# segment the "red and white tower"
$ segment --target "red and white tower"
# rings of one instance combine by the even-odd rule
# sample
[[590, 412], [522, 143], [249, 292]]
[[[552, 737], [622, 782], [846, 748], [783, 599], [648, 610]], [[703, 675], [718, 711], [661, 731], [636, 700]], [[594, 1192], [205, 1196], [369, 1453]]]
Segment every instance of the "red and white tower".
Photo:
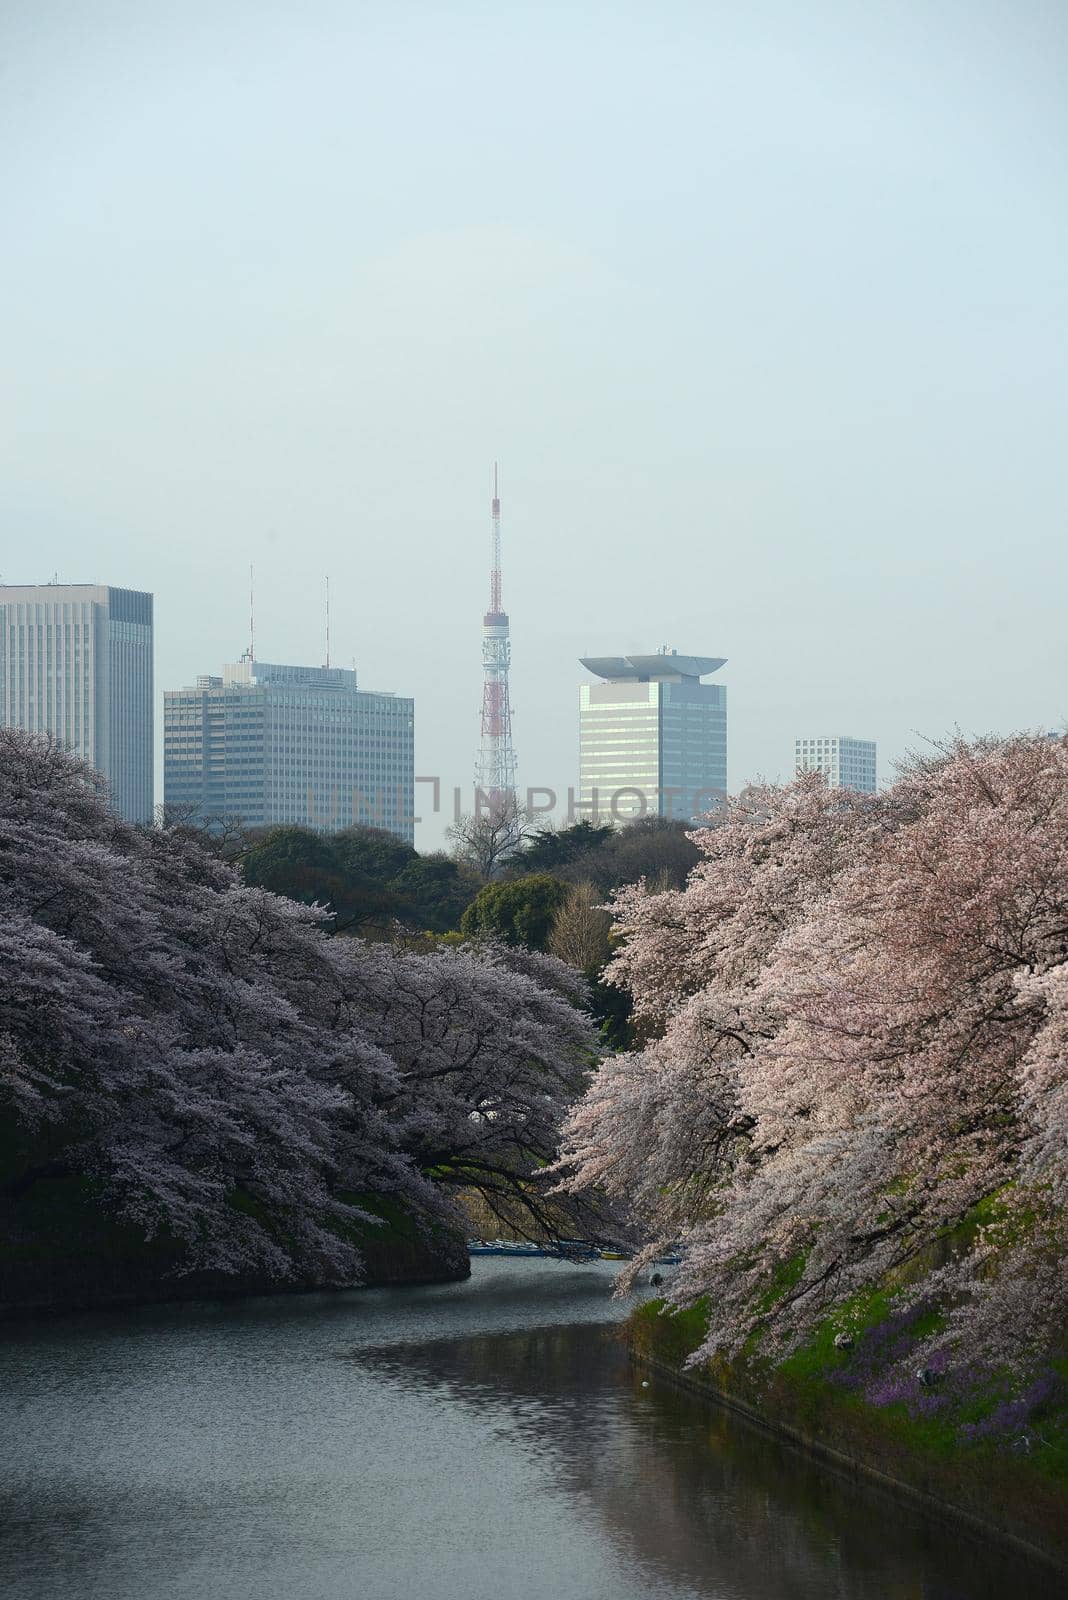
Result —
[[500, 504], [497, 466], [495, 462], [492, 503], [492, 555], [490, 581], [490, 607], [484, 616], [482, 653], [484, 678], [480, 752], [476, 770], [476, 785], [484, 798], [480, 803], [502, 809], [515, 804], [517, 760], [512, 741], [509, 677], [510, 655], [509, 620], [502, 607]]

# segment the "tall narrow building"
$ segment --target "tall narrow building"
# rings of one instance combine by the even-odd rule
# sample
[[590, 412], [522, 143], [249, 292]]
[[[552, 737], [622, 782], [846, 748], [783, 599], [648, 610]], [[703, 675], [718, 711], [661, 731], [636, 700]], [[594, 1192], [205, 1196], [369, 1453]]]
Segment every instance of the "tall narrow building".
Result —
[[585, 814], [623, 822], [648, 814], [690, 821], [721, 805], [726, 793], [726, 687], [700, 681], [726, 664], [723, 658], [691, 657], [663, 647], [655, 654], [583, 659], [581, 664], [600, 681], [580, 686], [580, 798]]
[[210, 824], [223, 818], [240, 820], [247, 828], [290, 823], [329, 833], [355, 825], [378, 826], [414, 843], [414, 701], [409, 698], [358, 689], [355, 670], [285, 665], [248, 660], [225, 666], [220, 676], [200, 676], [192, 687], [164, 692], [164, 801], [169, 811], [193, 814]]
[[4, 725], [51, 735], [105, 776], [115, 810], [130, 822], [151, 822], [153, 813], [153, 596], [148, 593], [104, 585], [0, 586], [0, 720]]
[[474, 779], [480, 796], [476, 803], [503, 810], [515, 803], [517, 760], [512, 741], [509, 681], [510, 655], [509, 619], [503, 608], [502, 593], [500, 503], [497, 467], [495, 463], [491, 516], [492, 531], [491, 538], [490, 604], [483, 618], [483, 689], [480, 750]]
[[847, 736], [827, 736], [795, 739], [795, 769], [798, 774], [808, 771], [822, 771], [831, 787], [847, 787], [863, 792], [875, 793], [877, 788], [876, 755], [876, 743]]

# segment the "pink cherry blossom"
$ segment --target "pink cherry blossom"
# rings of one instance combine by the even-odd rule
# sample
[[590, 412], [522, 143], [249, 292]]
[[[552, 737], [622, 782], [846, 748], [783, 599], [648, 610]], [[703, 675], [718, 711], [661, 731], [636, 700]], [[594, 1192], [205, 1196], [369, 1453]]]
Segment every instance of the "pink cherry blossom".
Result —
[[[326, 934], [320, 912], [242, 884], [235, 869], [210, 856], [183, 830], [131, 828], [110, 812], [97, 777], [49, 742], [0, 729], [0, 1102], [19, 1130], [11, 1160], [0, 1173], [0, 1196], [15, 1201], [40, 1179], [67, 1173], [91, 1176], [107, 1204], [150, 1236], [162, 1232], [182, 1242], [186, 1267], [321, 1282], [353, 1282], [361, 1267], [353, 1227], [369, 1222], [359, 1197], [391, 1196], [417, 1219], [458, 1221], [449, 1193], [464, 1186], [517, 1198], [534, 1218], [543, 1211], [541, 1171], [555, 1154], [560, 1120], [585, 1083], [595, 1055], [590, 1020], [574, 1006], [574, 984], [563, 965], [546, 956], [516, 971], [500, 952], [461, 950], [420, 956]], [[570, 1212], [584, 1217], [590, 1205], [578, 1197]]]
[[1068, 1141], [1068, 748], [1065, 741], [1023, 737], [968, 746], [961, 741], [930, 761], [915, 761], [885, 795], [867, 797], [825, 788], [818, 777], [750, 792], [729, 807], [722, 823], [694, 835], [704, 857], [679, 894], [625, 890], [614, 906], [622, 947], [610, 975], [630, 988], [651, 1041], [632, 1056], [606, 1061], [567, 1123], [560, 1179], [572, 1190], [595, 1186], [634, 1205], [648, 1240], [644, 1260], [676, 1238], [685, 1252], [670, 1298], [681, 1306], [707, 1295], [711, 1310], [708, 1338], [697, 1357], [740, 1351], [752, 1334], [789, 1349], [859, 1289], [890, 1284], [903, 1301], [938, 1291], [949, 1316], [942, 1343], [968, 1339], [994, 1360], [1023, 1361], [1040, 1350], [1068, 1309], [1064, 1218]]

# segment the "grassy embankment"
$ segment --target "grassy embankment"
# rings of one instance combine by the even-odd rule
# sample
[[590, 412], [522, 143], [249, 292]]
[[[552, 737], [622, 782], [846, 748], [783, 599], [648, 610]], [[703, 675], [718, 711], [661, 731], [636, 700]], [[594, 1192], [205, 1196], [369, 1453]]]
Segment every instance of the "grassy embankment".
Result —
[[[660, 1300], [644, 1304], [629, 1319], [629, 1338], [636, 1358], [650, 1361], [852, 1471], [877, 1475], [952, 1512], [1023, 1542], [1068, 1565], [1068, 1360], [1055, 1355], [1031, 1382], [1015, 1385], [1009, 1373], [934, 1360], [929, 1367], [909, 1360], [910, 1351], [936, 1327], [941, 1312], [931, 1306], [909, 1316], [896, 1312], [890, 1288], [860, 1295], [838, 1307], [802, 1346], [782, 1360], [762, 1352], [760, 1337], [752, 1338], [740, 1359], [717, 1359], [686, 1370], [686, 1361], [705, 1340], [709, 1307], [701, 1303], [681, 1312], [665, 1311]], [[768, 1312], [800, 1272], [800, 1260], [777, 1275], [761, 1301]]]

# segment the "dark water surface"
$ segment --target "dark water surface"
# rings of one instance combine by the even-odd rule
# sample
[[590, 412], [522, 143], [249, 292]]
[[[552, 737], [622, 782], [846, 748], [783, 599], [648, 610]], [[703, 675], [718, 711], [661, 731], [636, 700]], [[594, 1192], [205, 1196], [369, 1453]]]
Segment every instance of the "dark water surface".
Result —
[[470, 1284], [97, 1314], [0, 1332], [0, 1595], [12, 1600], [355, 1600], [826, 1600], [1008, 1600], [1063, 1592], [1047, 1572], [969, 1540], [874, 1492], [859, 1489], [731, 1417], [631, 1368], [613, 1325], [626, 1309], [608, 1299], [611, 1269], [490, 1258], [478, 1261]]

